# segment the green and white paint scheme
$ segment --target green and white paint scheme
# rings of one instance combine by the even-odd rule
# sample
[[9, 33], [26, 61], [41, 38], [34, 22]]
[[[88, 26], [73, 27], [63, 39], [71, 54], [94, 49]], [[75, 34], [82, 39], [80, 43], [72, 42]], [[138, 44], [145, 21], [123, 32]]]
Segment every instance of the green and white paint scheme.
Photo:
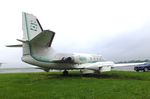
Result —
[[67, 75], [68, 73], [67, 69], [68, 70], [76, 69], [81, 70], [82, 73], [98, 73], [108, 71], [110, 71], [112, 67], [114, 67], [117, 65], [113, 63], [115, 62], [109, 61], [105, 61], [102, 57], [101, 55], [88, 54], [74, 53], [70, 54], [62, 53], [56, 53], [51, 46], [53, 39], [55, 35], [55, 32], [48, 30], [43, 30], [38, 20], [34, 15], [22, 12], [22, 22], [23, 36], [23, 40], [19, 40], [19, 39], [17, 40], [22, 42], [22, 44], [20, 45], [13, 45], [8, 47], [23, 47], [23, 52], [22, 61], [23, 61], [29, 64], [35, 65], [44, 70], [48, 72], [50, 69], [63, 70], [64, 70], [64, 75]]

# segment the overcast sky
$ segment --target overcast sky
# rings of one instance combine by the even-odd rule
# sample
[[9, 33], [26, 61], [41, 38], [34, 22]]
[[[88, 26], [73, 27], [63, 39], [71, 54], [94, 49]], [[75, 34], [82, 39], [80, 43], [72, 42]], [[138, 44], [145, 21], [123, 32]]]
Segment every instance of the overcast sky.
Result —
[[17, 44], [16, 38], [22, 38], [22, 11], [27, 12], [33, 14], [38, 17], [43, 29], [49, 29], [56, 32], [55, 38], [52, 46], [58, 51], [65, 52], [75, 52], [101, 54], [105, 59], [114, 61], [138, 59], [150, 59], [150, 53], [149, 55], [150, 48], [149, 44], [150, 40], [150, 1], [148, 0], [87, 0], [4, 0], [0, 2], [0, 47], [0, 62], [4, 62], [6, 66], [26, 66], [26, 64], [22, 64], [21, 60], [22, 52], [22, 48], [7, 48], [3, 46], [10, 44]]

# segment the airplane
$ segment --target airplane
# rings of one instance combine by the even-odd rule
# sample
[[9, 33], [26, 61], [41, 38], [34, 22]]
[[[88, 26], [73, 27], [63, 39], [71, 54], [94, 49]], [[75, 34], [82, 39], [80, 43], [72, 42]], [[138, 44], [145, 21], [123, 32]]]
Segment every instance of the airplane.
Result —
[[[129, 64], [116, 64], [112, 61], [105, 61], [101, 55], [94, 54], [74, 53], [58, 53], [52, 49], [52, 44], [55, 34], [56, 33], [50, 30], [43, 30], [43, 29], [39, 21], [36, 16], [23, 12], [22, 15], [22, 23], [23, 37], [22, 41], [21, 39], [16, 39], [21, 42], [22, 42], [22, 44], [14, 45], [9, 45], [6, 47], [23, 47], [23, 52], [22, 61], [29, 64], [37, 66], [47, 72], [51, 69], [59, 70], [63, 70], [63, 75], [67, 76], [68, 74], [68, 70], [80, 70], [82, 74], [93, 73], [99, 74], [102, 72], [111, 71], [112, 68], [120, 66], [129, 66], [127, 65]], [[135, 65], [142, 64], [144, 63], [135, 63], [131, 64], [131, 62], [129, 65]]]
[[6, 64], [1, 62], [0, 61], [0, 66], [1, 68], [2, 64]]

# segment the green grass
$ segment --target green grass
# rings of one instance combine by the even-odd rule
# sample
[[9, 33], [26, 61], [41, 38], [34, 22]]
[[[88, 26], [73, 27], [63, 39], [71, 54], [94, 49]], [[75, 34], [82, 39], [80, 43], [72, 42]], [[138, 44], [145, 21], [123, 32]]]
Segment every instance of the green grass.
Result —
[[101, 74], [101, 76], [97, 77], [92, 76], [88, 77], [84, 77], [80, 76], [78, 72], [71, 72], [70, 76], [66, 77], [62, 77], [61, 73], [56, 72], [50, 73], [26, 73], [6, 74], [0, 74], [0, 99], [150, 99], [150, 72], [144, 72], [146, 73], [141, 72], [137, 73], [138, 72], [126, 72], [112, 71], [110, 72], [106, 72]]

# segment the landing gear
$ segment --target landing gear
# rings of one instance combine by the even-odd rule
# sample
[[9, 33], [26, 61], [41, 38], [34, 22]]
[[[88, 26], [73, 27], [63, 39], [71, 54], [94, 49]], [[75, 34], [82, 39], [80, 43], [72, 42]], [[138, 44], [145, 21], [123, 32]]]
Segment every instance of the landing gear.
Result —
[[49, 72], [50, 69], [48, 68], [42, 68], [45, 72]]
[[66, 70], [64, 70], [63, 73], [64, 76], [68, 76], [68, 71]]

